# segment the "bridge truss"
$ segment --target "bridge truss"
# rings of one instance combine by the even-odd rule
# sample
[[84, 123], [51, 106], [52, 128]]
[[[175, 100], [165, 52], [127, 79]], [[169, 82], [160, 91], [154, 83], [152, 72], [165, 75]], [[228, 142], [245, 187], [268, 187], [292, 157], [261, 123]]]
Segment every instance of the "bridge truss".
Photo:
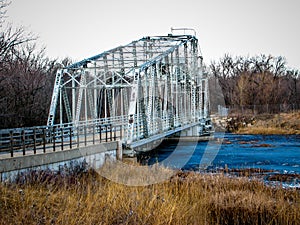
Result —
[[208, 117], [208, 79], [203, 75], [202, 64], [202, 58], [200, 54], [197, 37], [190, 35], [170, 35], [162, 36], [145, 37], [126, 45], [115, 48], [61, 69], [57, 71], [47, 125], [71, 123], [73, 127], [85, 121], [94, 121], [94, 123], [121, 124], [123, 128], [119, 131], [123, 134], [123, 144], [128, 145], [134, 142], [190, 124], [198, 122]]

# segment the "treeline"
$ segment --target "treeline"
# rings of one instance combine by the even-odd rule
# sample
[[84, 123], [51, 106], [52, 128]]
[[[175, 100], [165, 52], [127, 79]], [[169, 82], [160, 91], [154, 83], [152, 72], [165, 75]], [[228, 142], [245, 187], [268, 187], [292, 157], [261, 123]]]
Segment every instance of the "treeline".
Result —
[[44, 125], [47, 120], [47, 112], [49, 108], [54, 79], [55, 69], [56, 71], [55, 61], [52, 61], [45, 57], [43, 50], [37, 51], [35, 44], [32, 44], [28, 37], [24, 37], [24, 42], [21, 43], [18, 34], [23, 35], [23, 30], [14, 30], [10, 29], [5, 33], [1, 33], [0, 46], [1, 44], [0, 63], [0, 124], [1, 128], [30, 126], [39, 125]]
[[[226, 106], [233, 109], [248, 109], [255, 110], [255, 113], [263, 113], [267, 111], [271, 113], [279, 111], [283, 107], [291, 109], [299, 109], [300, 103], [300, 74], [299, 70], [289, 69], [285, 60], [282, 56], [276, 57], [264, 55], [249, 57], [245, 57], [241, 56], [237, 57], [233, 57], [229, 55], [226, 55], [217, 62], [212, 62], [209, 66], [210, 73], [212, 80], [217, 80], [221, 88], [224, 100]], [[213, 102], [216, 96], [211, 96]], [[210, 85], [214, 85], [213, 81]]]
[[[51, 100], [56, 71], [61, 64], [68, 65], [72, 60], [66, 59], [60, 61], [51, 59], [45, 56], [45, 49], [39, 49], [36, 45], [37, 38], [33, 34], [28, 32], [23, 28], [15, 28], [11, 25], [5, 25], [5, 10], [9, 4], [4, 0], [0, 0], [0, 129], [7, 128], [45, 125], [46, 123]], [[218, 102], [224, 100], [227, 107], [234, 108], [238, 107], [249, 108], [256, 106], [258, 113], [264, 112], [265, 108], [259, 108], [259, 106], [268, 106], [268, 110], [275, 112], [280, 106], [285, 105], [300, 109], [300, 72], [297, 70], [288, 69], [286, 61], [283, 57], [275, 57], [263, 55], [252, 57], [233, 57], [227, 54], [217, 62], [212, 62], [207, 68], [207, 72], [215, 82], [211, 82], [211, 101], [217, 109]], [[220, 89], [214, 89], [217, 83], [220, 84]]]
[[45, 50], [37, 48], [36, 43], [37, 37], [31, 33], [27, 32], [23, 27], [15, 28], [9, 24], [5, 24], [5, 10], [9, 4], [4, 0], [0, 0], [0, 87], [0, 129], [5, 128], [41, 125], [46, 124], [51, 98], [53, 85], [56, 71], [58, 66], [57, 60], [51, 60], [45, 56]]

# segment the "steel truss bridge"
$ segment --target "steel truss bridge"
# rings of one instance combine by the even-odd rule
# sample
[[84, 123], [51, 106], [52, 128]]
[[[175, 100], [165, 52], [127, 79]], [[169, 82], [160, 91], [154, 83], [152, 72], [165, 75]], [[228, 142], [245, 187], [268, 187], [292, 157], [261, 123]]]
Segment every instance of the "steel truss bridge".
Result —
[[[89, 134], [95, 143], [95, 137], [100, 134], [100, 139], [108, 141], [108, 137], [120, 140], [126, 149], [135, 149], [145, 144], [150, 143], [192, 127], [196, 127], [201, 134], [206, 123], [209, 119], [209, 105], [208, 78], [203, 74], [202, 59], [197, 38], [193, 35], [178, 35], [170, 34], [166, 36], [158, 36], [144, 37], [123, 46], [118, 47], [57, 70], [48, 119], [47, 126], [29, 131], [17, 131], [20, 138], [20, 143], [25, 143], [26, 132], [33, 137], [39, 136], [45, 150], [46, 142], [53, 142], [55, 147], [55, 141], [59, 139], [60, 143], [67, 141], [65, 145], [80, 144], [79, 136], [84, 136], [86, 144]], [[12, 147], [15, 138], [11, 131], [7, 131], [8, 146]], [[37, 142], [33, 139], [32, 144]]]

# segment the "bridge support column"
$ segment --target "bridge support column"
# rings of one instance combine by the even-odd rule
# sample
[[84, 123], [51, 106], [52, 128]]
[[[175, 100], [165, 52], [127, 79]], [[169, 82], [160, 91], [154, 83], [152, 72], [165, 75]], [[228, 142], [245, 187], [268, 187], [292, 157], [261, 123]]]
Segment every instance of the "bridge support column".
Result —
[[194, 126], [190, 128], [183, 131], [182, 130], [181, 136], [184, 137], [197, 137], [199, 136], [199, 132], [200, 126], [198, 125], [199, 126]]
[[117, 146], [116, 155], [116, 159], [121, 161], [123, 158], [123, 151], [122, 142], [120, 141], [118, 141]]

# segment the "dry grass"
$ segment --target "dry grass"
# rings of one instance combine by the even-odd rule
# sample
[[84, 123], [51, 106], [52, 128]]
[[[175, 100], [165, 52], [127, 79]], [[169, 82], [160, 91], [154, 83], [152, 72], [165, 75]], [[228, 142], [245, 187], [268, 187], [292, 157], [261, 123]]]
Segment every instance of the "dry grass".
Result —
[[255, 122], [252, 126], [242, 127], [237, 131], [237, 133], [244, 134], [268, 134], [266, 135], [273, 134], [284, 134], [288, 135], [293, 134], [300, 134], [300, 112], [295, 112], [291, 113], [285, 113], [277, 114], [273, 116], [269, 117], [264, 115], [258, 116], [257, 117]]
[[300, 131], [297, 131], [288, 129], [284, 129], [276, 127], [255, 126], [254, 126], [253, 127], [241, 128], [235, 133], [242, 134], [259, 134], [270, 135], [274, 134], [281, 135], [285, 135], [300, 134]]
[[256, 180], [250, 181], [246, 178], [229, 178], [222, 174], [216, 175], [178, 172], [165, 182], [141, 187], [135, 186], [127, 186], [107, 180], [92, 170], [75, 175], [55, 175], [47, 173], [37, 173], [21, 184], [0, 184], [0, 224], [133, 224], [268, 224], [299, 224], [300, 212], [300, 195], [299, 190], [286, 190], [279, 188], [271, 188]]

